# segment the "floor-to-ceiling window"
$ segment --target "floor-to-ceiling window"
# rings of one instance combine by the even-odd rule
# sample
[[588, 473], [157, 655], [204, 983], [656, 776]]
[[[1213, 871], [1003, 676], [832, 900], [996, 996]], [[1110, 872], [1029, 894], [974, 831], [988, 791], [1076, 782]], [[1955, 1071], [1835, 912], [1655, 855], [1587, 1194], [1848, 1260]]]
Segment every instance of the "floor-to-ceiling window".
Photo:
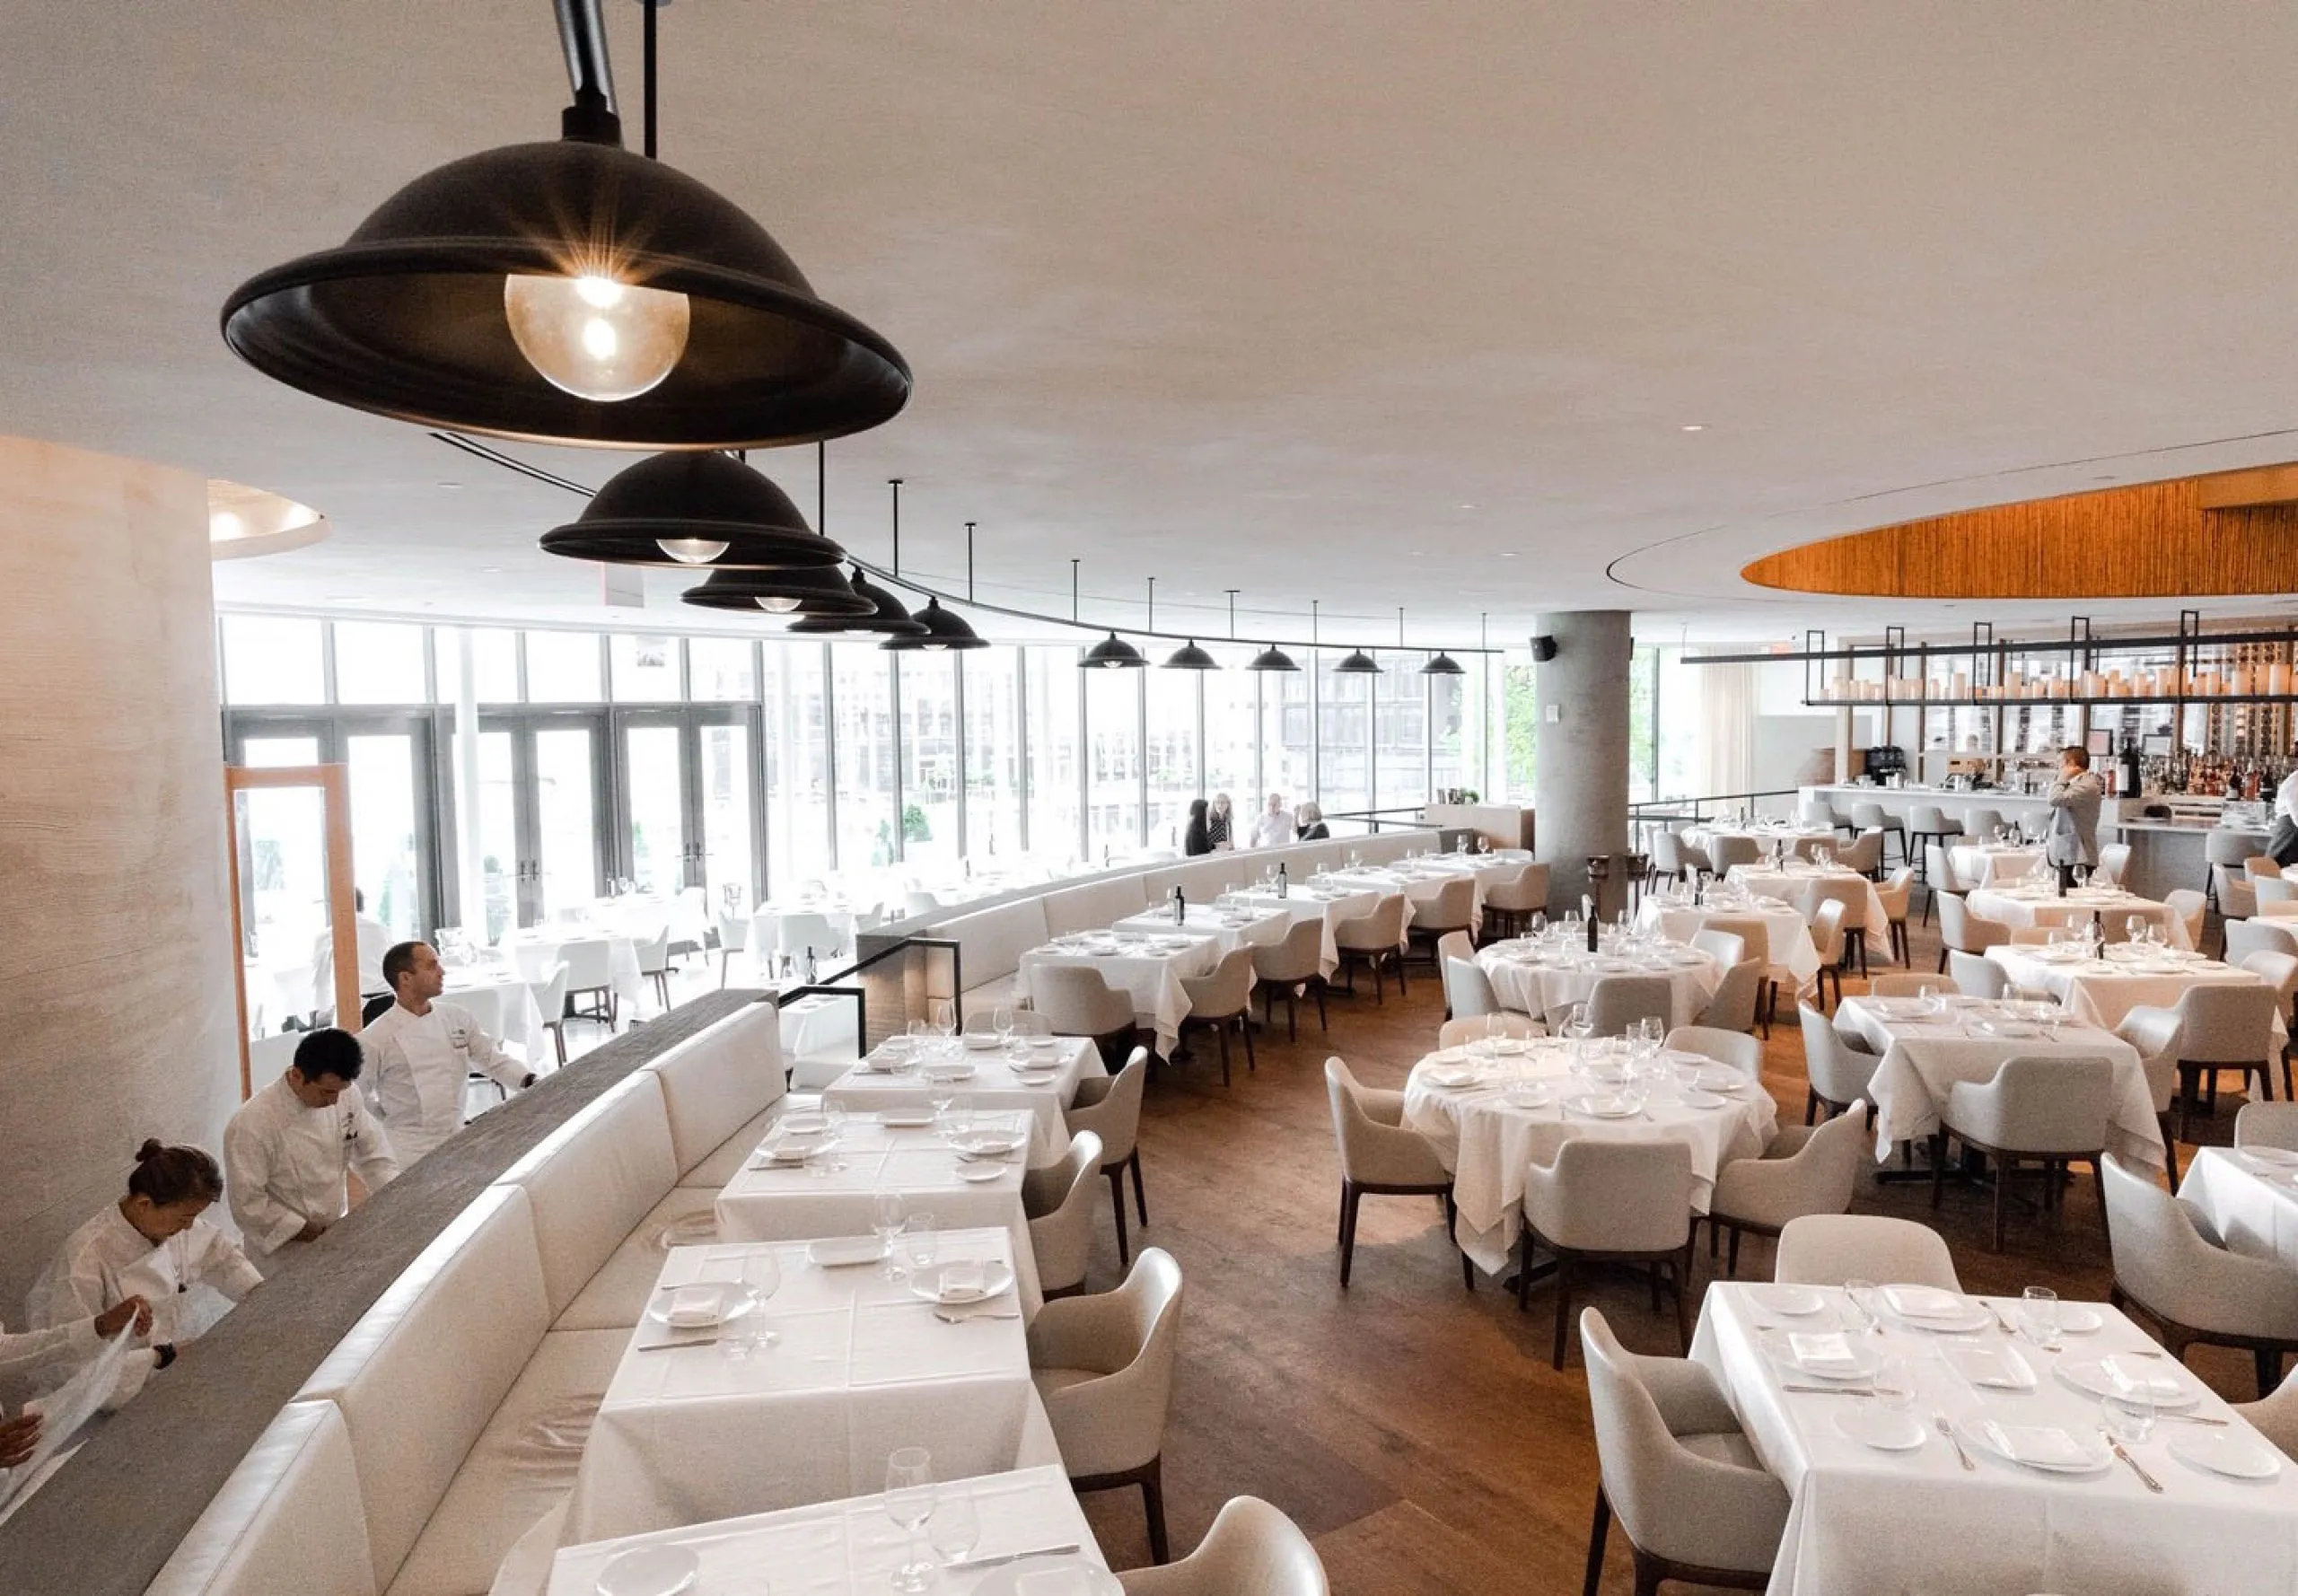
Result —
[[896, 732], [890, 655], [872, 645], [847, 643], [831, 646], [832, 736], [837, 771], [838, 867], [846, 873], [891, 865], [900, 856], [897, 829], [905, 820], [898, 804]]
[[1081, 671], [1088, 739], [1085, 845], [1089, 860], [1122, 860], [1136, 853], [1142, 846], [1143, 755], [1141, 725], [1144, 670], [1093, 668]]
[[1024, 725], [1022, 717], [1023, 651], [1004, 645], [958, 654], [963, 686], [964, 716], [963, 732], [965, 830], [968, 857], [985, 862], [1014, 860], [1022, 852], [1023, 731], [1032, 738], [1045, 734], [1042, 725]]
[[1205, 709], [1204, 789], [1206, 797], [1226, 791], [1231, 796], [1233, 808], [1249, 816], [1256, 809], [1260, 759], [1260, 676], [1242, 668], [1256, 652], [1241, 645], [1207, 645], [1224, 668], [1201, 674]]
[[769, 893], [785, 896], [809, 881], [827, 877], [831, 872], [832, 789], [825, 693], [826, 647], [820, 642], [769, 640], [761, 645], [760, 687], [765, 761], [767, 872]]
[[[1316, 683], [1319, 733], [1317, 768], [1318, 802], [1330, 813], [1362, 811], [1371, 807], [1371, 676], [1335, 670], [1346, 651], [1326, 648], [1318, 652]], [[1301, 793], [1286, 790], [1286, 803], [1296, 803]]]
[[1371, 679], [1374, 708], [1373, 807], [1382, 810], [1414, 809], [1429, 799], [1427, 680], [1419, 671], [1427, 656], [1418, 653], [1390, 652], [1380, 655], [1384, 672]]
[[958, 861], [961, 774], [959, 763], [957, 685], [958, 654], [921, 650], [894, 653], [900, 706], [904, 855], [909, 864], [952, 864]]
[[1079, 651], [1073, 646], [1029, 647], [1024, 653], [1030, 854], [1057, 868], [1076, 863], [1086, 856], [1083, 805], [1089, 751], [1081, 741], [1080, 707], [1087, 675], [1078, 665]]
[[1199, 762], [1199, 697], [1203, 672], [1153, 667], [1142, 672], [1146, 717], [1146, 739], [1144, 750], [1146, 784], [1145, 836], [1150, 848], [1180, 851], [1190, 802], [1206, 794]]
[[[1304, 798], [1319, 802], [1315, 759], [1316, 725], [1310, 694], [1316, 680], [1307, 665], [1312, 656], [1305, 650], [1299, 656], [1303, 668], [1294, 671], [1273, 671], [1261, 674], [1261, 777], [1254, 792], [1237, 795], [1241, 815], [1239, 841], [1241, 845], [1253, 817], [1263, 811], [1267, 793], [1277, 792], [1294, 806]], [[1338, 807], [1327, 802], [1328, 810]]]

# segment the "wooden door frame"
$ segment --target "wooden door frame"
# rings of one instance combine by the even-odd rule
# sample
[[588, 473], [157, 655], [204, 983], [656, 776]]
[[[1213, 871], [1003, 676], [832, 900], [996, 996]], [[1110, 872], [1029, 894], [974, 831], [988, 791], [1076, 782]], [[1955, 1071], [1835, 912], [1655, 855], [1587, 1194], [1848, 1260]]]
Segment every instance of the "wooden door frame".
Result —
[[[320, 790], [328, 877], [329, 923], [334, 947], [355, 946], [355, 882], [347, 763], [301, 767], [252, 767], [227, 765], [224, 768], [238, 1043], [242, 1101], [252, 1094], [251, 1064], [240, 860], [241, 843], [238, 797], [245, 790], [312, 787]], [[361, 1028], [357, 960], [334, 959], [337, 1025], [354, 1033]]]

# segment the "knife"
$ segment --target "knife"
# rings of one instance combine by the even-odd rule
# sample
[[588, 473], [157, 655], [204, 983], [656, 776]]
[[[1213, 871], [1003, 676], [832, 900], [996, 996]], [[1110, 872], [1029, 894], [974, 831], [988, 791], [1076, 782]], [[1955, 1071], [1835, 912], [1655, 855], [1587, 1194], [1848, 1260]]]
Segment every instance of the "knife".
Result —
[[672, 1350], [691, 1347], [703, 1347], [716, 1345], [722, 1337], [713, 1336], [706, 1338], [664, 1342], [638, 1346], [635, 1350], [640, 1352], [650, 1352], [661, 1350]]
[[1076, 1554], [1080, 1548], [1076, 1543], [1066, 1543], [1011, 1553], [964, 1559], [945, 1565], [946, 1569], [952, 1572], [970, 1572], [1001, 1566], [1032, 1557]]

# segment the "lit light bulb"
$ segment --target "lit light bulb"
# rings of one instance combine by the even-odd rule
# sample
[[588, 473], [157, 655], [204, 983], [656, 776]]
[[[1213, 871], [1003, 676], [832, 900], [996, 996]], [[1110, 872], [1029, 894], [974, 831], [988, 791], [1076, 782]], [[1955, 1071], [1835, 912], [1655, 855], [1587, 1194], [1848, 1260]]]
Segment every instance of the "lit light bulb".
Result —
[[683, 564], [697, 565], [709, 563], [725, 553], [731, 545], [725, 541], [690, 537], [658, 539], [658, 545], [666, 556]]
[[504, 278], [504, 305], [509, 329], [522, 355], [551, 384], [575, 396], [598, 402], [615, 402], [635, 398], [658, 385], [675, 366], [685, 350], [689, 324], [689, 302], [685, 294], [628, 285], [595, 274], [569, 276], [513, 274]]
[[755, 601], [761, 609], [778, 614], [791, 613], [798, 609], [803, 601], [799, 597], [792, 595], [774, 595], [757, 598]]

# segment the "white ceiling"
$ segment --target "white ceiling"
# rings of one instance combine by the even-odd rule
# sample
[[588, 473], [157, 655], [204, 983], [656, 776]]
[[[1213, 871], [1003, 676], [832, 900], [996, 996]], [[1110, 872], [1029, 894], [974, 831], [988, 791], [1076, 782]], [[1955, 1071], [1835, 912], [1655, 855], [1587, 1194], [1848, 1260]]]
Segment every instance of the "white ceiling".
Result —
[[[1813, 626], [2018, 618], [2008, 606], [1865, 606], [1766, 594], [1738, 581], [1745, 559], [1809, 537], [2004, 499], [2298, 456], [2294, 389], [2298, 13], [2285, 6], [2108, 0], [1771, 4], [1291, 4], [681, 0], [662, 13], [663, 153], [758, 215], [829, 297], [887, 334], [916, 368], [917, 396], [894, 424], [831, 446], [830, 534], [883, 558], [887, 476], [905, 477], [905, 565], [958, 580], [963, 519], [979, 521], [982, 596], [1066, 609], [1069, 557], [1083, 557], [1089, 616], [1139, 621], [1143, 576], [1159, 576], [1161, 625], [1242, 595], [1248, 627], [1300, 634], [1314, 596], [1336, 640], [1389, 642], [1404, 603], [1415, 642], [1522, 636], [1542, 609], [1631, 606], [1645, 636], [1784, 636]], [[160, 6], [15, 5], [0, 59], [1, 429], [147, 457], [277, 490], [326, 512], [336, 531], [319, 548], [217, 569], [226, 600], [582, 621], [601, 616], [596, 573], [539, 555], [533, 539], [579, 504], [464, 458], [412, 428], [336, 408], [259, 379], [221, 345], [215, 311], [242, 276], [342, 236], [399, 183], [470, 149], [554, 134], [566, 88], [548, 0], [174, 1]], [[609, 0], [627, 118], [636, 125], [637, 6]], [[531, 450], [555, 469], [595, 483], [628, 457]], [[811, 451], [755, 458], [811, 506]]]

